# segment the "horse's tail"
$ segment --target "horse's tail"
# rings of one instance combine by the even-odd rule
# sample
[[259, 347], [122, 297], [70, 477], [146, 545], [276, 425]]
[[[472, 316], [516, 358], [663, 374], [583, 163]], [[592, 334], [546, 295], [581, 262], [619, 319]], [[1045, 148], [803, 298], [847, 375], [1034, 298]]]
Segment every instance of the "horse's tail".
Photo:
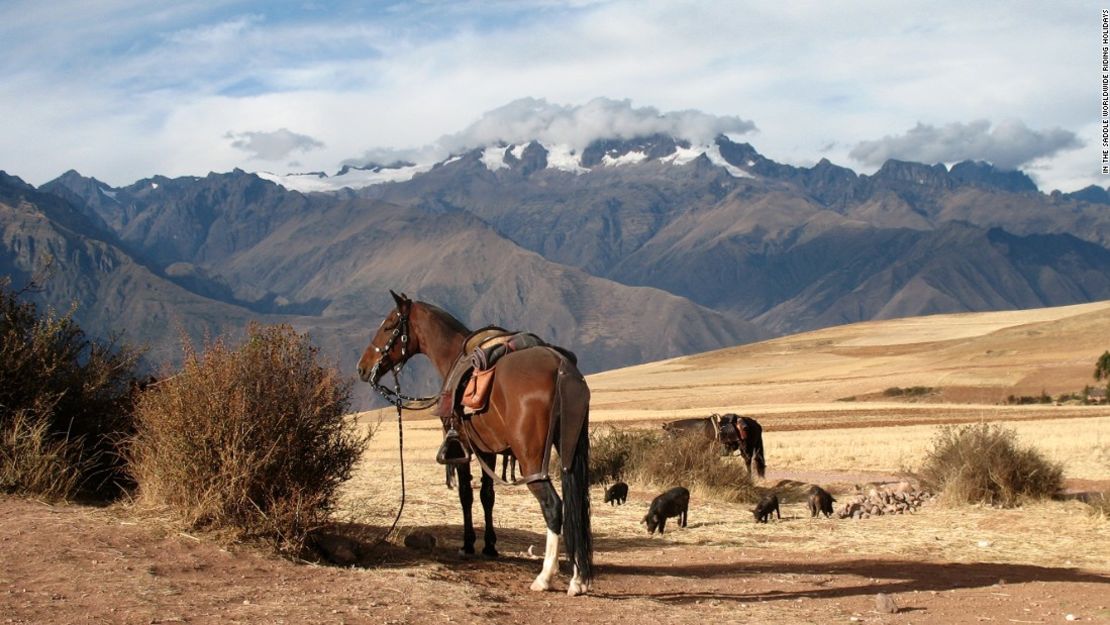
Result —
[[751, 449], [751, 465], [748, 469], [757, 474], [759, 478], [763, 478], [765, 474], [766, 464], [762, 436], [762, 428], [756, 425], [753, 432], [749, 434]]
[[589, 390], [583, 378], [574, 365], [564, 360], [559, 372], [557, 388], [560, 425], [560, 456], [562, 464], [563, 534], [568, 559], [577, 570], [580, 580], [584, 586], [588, 587], [593, 577], [593, 554], [589, 489], [589, 434], [588, 430]]

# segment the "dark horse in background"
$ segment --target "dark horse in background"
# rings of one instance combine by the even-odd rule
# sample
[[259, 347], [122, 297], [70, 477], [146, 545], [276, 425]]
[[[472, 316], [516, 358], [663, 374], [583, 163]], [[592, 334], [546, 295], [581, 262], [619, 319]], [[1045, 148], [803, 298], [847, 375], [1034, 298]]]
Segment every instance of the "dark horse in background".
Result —
[[[493, 467], [497, 454], [510, 452], [517, 461], [529, 489], [539, 502], [548, 528], [543, 569], [531, 586], [532, 590], [548, 590], [558, 567], [558, 547], [561, 533], [574, 572], [566, 590], [570, 596], [586, 593], [593, 576], [588, 473], [588, 414], [589, 388], [573, 363], [554, 348], [536, 347], [505, 354], [497, 363], [487, 410], [467, 418], [459, 432], [460, 439], [486, 467]], [[457, 360], [470, 356], [464, 353], [471, 331], [441, 308], [392, 293], [396, 306], [384, 319], [358, 364], [360, 378], [376, 386], [386, 371], [399, 368], [414, 354], [424, 354], [446, 378]], [[474, 554], [475, 535], [471, 509], [473, 501], [470, 464], [456, 464], [463, 515], [463, 553]], [[490, 471], [482, 472], [480, 496], [485, 516], [484, 555], [497, 556], [492, 510], [494, 505], [493, 476]], [[551, 448], [558, 449], [561, 464], [562, 499], [557, 493], [547, 472]]]
[[757, 421], [749, 417], [729, 413], [724, 415], [715, 414], [708, 417], [687, 418], [664, 423], [662, 427], [668, 433], [674, 435], [688, 434], [702, 436], [711, 441], [719, 442], [724, 453], [730, 454], [739, 451], [744, 460], [749, 473], [764, 477], [766, 467], [761, 426]]

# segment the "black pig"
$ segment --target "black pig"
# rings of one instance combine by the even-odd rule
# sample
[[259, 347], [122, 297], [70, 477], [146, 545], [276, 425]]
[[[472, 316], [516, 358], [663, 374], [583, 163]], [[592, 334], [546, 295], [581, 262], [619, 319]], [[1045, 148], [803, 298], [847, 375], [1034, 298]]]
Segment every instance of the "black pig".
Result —
[[621, 482], [617, 482], [608, 488], [604, 497], [604, 503], [609, 503], [612, 505], [620, 505], [626, 502], [628, 491], [628, 484]]
[[752, 510], [756, 523], [767, 523], [773, 511], [781, 521], [781, 515], [779, 511], [779, 501], [777, 495], [772, 493], [765, 496]]
[[811, 513], [811, 517], [817, 517], [819, 513], [824, 514], [826, 518], [830, 517], [833, 512], [833, 503], [837, 500], [828, 492], [819, 486], [813, 485], [808, 493], [808, 506]]
[[686, 527], [689, 501], [689, 490], [680, 486], [671, 489], [654, 498], [647, 513], [642, 522], [653, 536], [657, 529], [662, 536], [664, 532], [666, 518], [678, 516], [679, 527]]

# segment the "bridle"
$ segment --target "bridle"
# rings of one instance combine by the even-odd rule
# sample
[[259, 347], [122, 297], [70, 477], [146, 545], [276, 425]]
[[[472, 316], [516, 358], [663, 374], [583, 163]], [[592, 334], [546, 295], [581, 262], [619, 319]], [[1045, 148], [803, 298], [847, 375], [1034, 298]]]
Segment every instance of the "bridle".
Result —
[[[400, 505], [390, 528], [380, 536], [370, 549], [375, 551], [395, 529], [403, 512], [406, 499], [403, 437], [402, 408], [420, 410], [431, 406], [438, 400], [437, 396], [418, 398], [410, 397], [401, 393], [400, 388], [399, 375], [408, 359], [409, 323], [408, 315], [397, 306], [398, 321], [385, 345], [381, 347], [374, 346], [374, 351], [378, 354], [378, 358], [370, 372], [369, 383], [382, 397], [395, 407], [397, 416], [401, 493]], [[401, 340], [401, 358], [391, 369], [394, 380], [394, 389], [390, 389], [377, 383], [378, 371], [384, 355], [389, 354], [397, 340]]]
[[[409, 337], [409, 315], [397, 307], [398, 321], [386, 343], [381, 347], [372, 347], [379, 357], [369, 373], [369, 381], [372, 387], [387, 401], [399, 409], [422, 410], [432, 406], [439, 400], [438, 396], [414, 397], [403, 394], [400, 390], [399, 376], [409, 357], [408, 347]], [[398, 340], [401, 344], [401, 356], [396, 364], [391, 367], [394, 379], [394, 390], [377, 383], [379, 368], [385, 356], [391, 351]]]

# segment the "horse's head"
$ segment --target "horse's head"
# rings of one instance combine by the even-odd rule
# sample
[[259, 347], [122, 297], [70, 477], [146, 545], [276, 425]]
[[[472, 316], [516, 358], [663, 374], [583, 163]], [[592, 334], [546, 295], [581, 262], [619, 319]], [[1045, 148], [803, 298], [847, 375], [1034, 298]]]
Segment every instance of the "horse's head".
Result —
[[359, 377], [364, 381], [376, 385], [383, 375], [393, 367], [404, 364], [415, 352], [415, 345], [410, 344], [410, 317], [414, 303], [403, 294], [399, 295], [390, 290], [390, 293], [397, 305], [383, 320], [359, 361], [358, 366]]

